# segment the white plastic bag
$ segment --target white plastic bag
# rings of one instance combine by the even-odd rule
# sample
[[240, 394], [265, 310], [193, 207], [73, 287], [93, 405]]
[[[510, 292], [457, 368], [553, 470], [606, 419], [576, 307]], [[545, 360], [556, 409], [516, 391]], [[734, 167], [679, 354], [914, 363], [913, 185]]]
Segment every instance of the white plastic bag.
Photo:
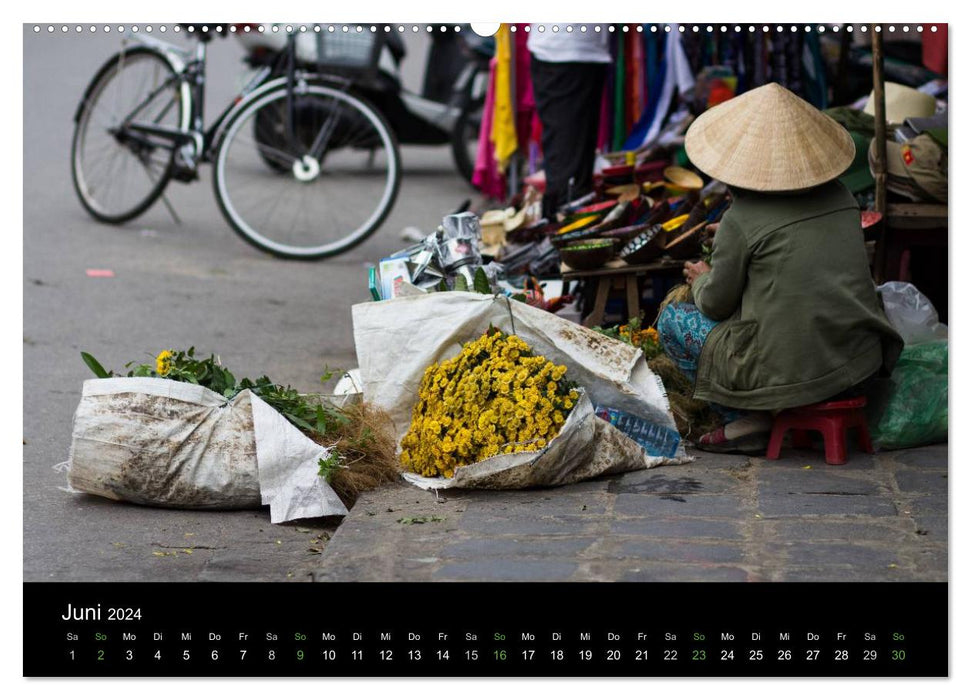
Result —
[[899, 281], [889, 281], [877, 287], [882, 300], [887, 318], [904, 340], [905, 345], [912, 345], [948, 338], [947, 326], [939, 322], [939, 316], [931, 301], [911, 283]]
[[[640, 350], [538, 309], [507, 298], [460, 292], [449, 292], [360, 304], [353, 306], [354, 334], [365, 400], [386, 410], [393, 419], [398, 440], [407, 432], [424, 371], [430, 364], [448, 359], [461, 351], [461, 344], [479, 336], [491, 325], [522, 338], [536, 353], [568, 368], [567, 377], [580, 385], [585, 392], [557, 436], [541, 451], [500, 455], [457, 470], [453, 479], [425, 478], [407, 473], [404, 478], [424, 488], [516, 488], [569, 483], [599, 475], [687, 461], [661, 381], [649, 370]], [[636, 415], [666, 431], [673, 431], [676, 446], [665, 456], [648, 456], [641, 447], [614, 427], [594, 415], [593, 404], [612, 407]]]
[[146, 505], [194, 509], [241, 509], [269, 505], [273, 524], [295, 519], [347, 514], [346, 508], [328, 484], [318, 476], [318, 460], [329, 456], [329, 449], [312, 442], [269, 405], [247, 390], [229, 400], [199, 385], [156, 378], [113, 378], [86, 380], [75, 416], [68, 470], [68, 484], [73, 490]]

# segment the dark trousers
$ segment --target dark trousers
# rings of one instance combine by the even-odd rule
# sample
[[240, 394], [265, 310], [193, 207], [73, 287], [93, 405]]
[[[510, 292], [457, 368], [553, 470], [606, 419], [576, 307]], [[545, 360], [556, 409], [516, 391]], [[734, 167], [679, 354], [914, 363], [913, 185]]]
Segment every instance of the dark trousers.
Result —
[[538, 113], [543, 128], [542, 145], [545, 163], [546, 188], [543, 200], [543, 215], [552, 220], [558, 206], [593, 190], [593, 168], [603, 89], [606, 72], [606, 63], [548, 63], [532, 57], [531, 67], [534, 95]]

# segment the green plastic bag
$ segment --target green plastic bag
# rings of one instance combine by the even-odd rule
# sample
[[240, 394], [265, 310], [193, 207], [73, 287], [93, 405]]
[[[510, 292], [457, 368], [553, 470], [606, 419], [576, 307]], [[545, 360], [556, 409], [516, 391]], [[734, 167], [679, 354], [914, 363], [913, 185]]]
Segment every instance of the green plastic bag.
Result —
[[883, 449], [899, 449], [937, 442], [946, 442], [948, 438], [948, 340], [942, 340], [905, 346], [888, 382], [868, 404], [873, 409], [868, 417], [873, 445]]

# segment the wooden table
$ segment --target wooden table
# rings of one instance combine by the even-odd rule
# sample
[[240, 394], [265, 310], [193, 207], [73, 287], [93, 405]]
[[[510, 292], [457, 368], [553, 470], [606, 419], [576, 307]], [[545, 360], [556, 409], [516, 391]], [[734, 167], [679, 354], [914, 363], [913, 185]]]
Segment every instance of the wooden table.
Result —
[[682, 270], [685, 261], [666, 258], [639, 265], [630, 265], [617, 257], [603, 267], [590, 270], [575, 270], [562, 263], [560, 269], [562, 277], [565, 282], [578, 279], [597, 278], [598, 283], [593, 310], [582, 322], [585, 327], [600, 326], [603, 322], [607, 303], [612, 287], [626, 290], [627, 318], [637, 318], [640, 314], [640, 299], [637, 281], [637, 276], [650, 276]]

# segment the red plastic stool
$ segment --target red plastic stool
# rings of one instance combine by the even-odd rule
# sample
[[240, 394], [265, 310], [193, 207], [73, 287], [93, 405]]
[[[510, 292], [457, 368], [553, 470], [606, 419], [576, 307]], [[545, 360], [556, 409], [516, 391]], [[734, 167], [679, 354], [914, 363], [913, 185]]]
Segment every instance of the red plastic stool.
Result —
[[868, 453], [874, 453], [863, 408], [866, 404], [866, 398], [861, 396], [850, 399], [826, 402], [784, 410], [775, 417], [766, 456], [770, 460], [779, 459], [783, 438], [788, 430], [793, 429], [793, 448], [811, 448], [811, 441], [807, 431], [811, 430], [820, 432], [824, 438], [826, 464], [841, 465], [847, 462], [846, 442], [848, 429], [857, 428], [860, 449]]

